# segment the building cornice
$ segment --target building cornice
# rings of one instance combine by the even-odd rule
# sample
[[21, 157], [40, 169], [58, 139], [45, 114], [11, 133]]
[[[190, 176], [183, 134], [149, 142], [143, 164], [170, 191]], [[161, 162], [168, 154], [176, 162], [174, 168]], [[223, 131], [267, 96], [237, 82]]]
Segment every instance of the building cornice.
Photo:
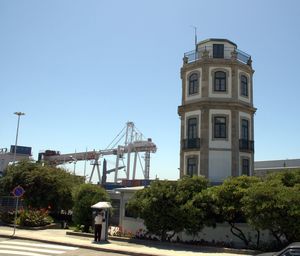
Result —
[[212, 66], [233, 67], [238, 67], [246, 72], [253, 74], [255, 71], [253, 68], [246, 64], [244, 64], [236, 60], [220, 59], [215, 59], [209, 58], [211, 59], [200, 59], [194, 62], [188, 63], [182, 66], [181, 69], [181, 78], [182, 78], [183, 73], [193, 70], [206, 65]]
[[200, 101], [185, 104], [178, 107], [178, 113], [181, 117], [182, 113], [202, 109], [223, 109], [236, 110], [243, 111], [248, 113], [253, 114], [255, 113], [257, 109], [252, 106], [248, 104], [243, 104], [243, 103], [230, 100], [226, 101], [223, 99], [217, 99], [213, 98], [215, 99], [204, 99]]

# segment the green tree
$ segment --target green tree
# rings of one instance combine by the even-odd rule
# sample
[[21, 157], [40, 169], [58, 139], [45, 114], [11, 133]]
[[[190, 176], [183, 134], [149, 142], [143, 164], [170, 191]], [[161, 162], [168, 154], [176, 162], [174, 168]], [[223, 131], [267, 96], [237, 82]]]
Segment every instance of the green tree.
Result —
[[219, 209], [217, 205], [216, 187], [209, 187], [211, 188], [204, 189], [198, 193], [194, 195], [192, 199], [187, 201], [183, 208], [185, 213], [186, 219], [185, 228], [189, 234], [195, 235], [199, 232], [206, 226], [210, 226], [215, 227], [219, 219], [220, 219], [219, 214]]
[[[247, 194], [247, 189], [260, 181], [260, 179], [256, 177], [242, 176], [237, 177], [232, 177], [225, 180], [222, 185], [218, 186], [215, 191], [217, 198], [217, 204], [219, 208], [220, 215], [224, 221], [230, 225], [231, 229], [231, 233], [243, 241], [247, 247], [249, 244], [249, 239], [240, 228], [238, 228], [236, 224], [241, 222], [245, 222], [246, 220], [243, 210], [243, 206], [242, 201], [243, 197]], [[259, 231], [257, 230], [258, 234], [257, 235], [259, 242]]]
[[[178, 232], [182, 231], [184, 228], [194, 232], [196, 220], [190, 218], [195, 216], [190, 211], [191, 206], [187, 203], [196, 195], [207, 188], [209, 182], [203, 177], [189, 177], [187, 176], [177, 181], [154, 181], [149, 187], [137, 192], [132, 200], [128, 203], [127, 207], [137, 216], [143, 219], [148, 231], [158, 236], [163, 240], [170, 239]], [[197, 230], [196, 234], [201, 230]]]
[[92, 224], [93, 223], [91, 206], [96, 203], [100, 201], [109, 201], [109, 197], [106, 191], [101, 187], [96, 185], [90, 184], [82, 184], [75, 190], [74, 195], [73, 219], [73, 222], [78, 225], [84, 225], [84, 232], [88, 232], [89, 228]]
[[44, 165], [30, 161], [21, 161], [14, 165], [9, 166], [6, 171], [5, 176], [0, 179], [0, 187], [2, 187], [1, 195], [11, 195], [12, 189], [18, 185], [23, 187], [25, 191], [23, 198], [25, 204], [34, 208], [46, 208], [50, 206], [52, 211], [66, 210], [71, 209], [73, 204], [72, 195], [72, 191], [74, 187], [83, 182], [83, 180], [71, 174], [63, 169]]
[[278, 243], [282, 245], [282, 242], [286, 239], [289, 243], [300, 240], [300, 174], [299, 170], [292, 172], [285, 172], [269, 175], [266, 180], [258, 183], [249, 188], [245, 196], [242, 201], [245, 214], [248, 219], [249, 223], [257, 229], [262, 229], [269, 230], [276, 239]]
[[190, 200], [196, 195], [208, 187], [208, 180], [203, 176], [195, 176], [191, 177], [189, 176], [185, 176], [177, 181], [177, 199], [180, 204], [184, 204]]
[[272, 173], [271, 172], [268, 176], [267, 174], [266, 180], [276, 180], [282, 183], [282, 185], [286, 186], [287, 187], [293, 187], [298, 184], [300, 184], [300, 169], [297, 169], [293, 170], [288, 170]]
[[177, 197], [176, 197], [179, 206], [182, 210], [182, 214], [184, 222], [184, 228], [189, 234], [195, 235], [202, 230], [205, 225], [210, 226], [214, 226], [216, 223], [216, 213], [217, 209], [214, 204], [215, 198], [214, 194], [210, 192], [212, 192], [212, 188], [207, 189], [208, 187], [208, 180], [203, 176], [195, 176], [191, 177], [187, 176], [177, 181]]
[[[136, 192], [133, 198], [129, 201], [127, 205], [128, 209], [132, 212], [137, 216], [143, 219], [148, 231], [153, 234], [159, 236], [162, 241], [169, 239], [177, 232], [183, 231], [184, 225], [184, 218], [182, 210], [178, 204], [177, 195], [177, 181], [157, 181], [159, 180], [152, 182], [150, 186], [140, 191]], [[170, 236], [166, 235], [170, 232], [174, 233]]]

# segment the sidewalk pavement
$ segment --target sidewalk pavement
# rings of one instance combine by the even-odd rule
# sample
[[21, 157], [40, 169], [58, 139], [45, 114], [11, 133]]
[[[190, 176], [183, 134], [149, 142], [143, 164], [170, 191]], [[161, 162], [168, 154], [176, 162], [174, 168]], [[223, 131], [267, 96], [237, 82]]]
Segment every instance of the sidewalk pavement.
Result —
[[[77, 247], [101, 251], [125, 254], [129, 255], [154, 256], [177, 256], [181, 255], [192, 256], [203, 256], [208, 253], [212, 256], [216, 255], [223, 256], [232, 256], [240, 254], [251, 255], [255, 253], [248, 250], [240, 250], [221, 248], [207, 247], [190, 245], [165, 243], [149, 241], [143, 241], [143, 243], [135, 242], [135, 240], [127, 239], [115, 239], [110, 236], [108, 242], [94, 243], [91, 237], [74, 236], [66, 234], [66, 230], [62, 229], [31, 230], [22, 229], [17, 229], [14, 238], [31, 240]], [[5, 237], [10, 238], [13, 232], [13, 227], [0, 226], [0, 237]]]

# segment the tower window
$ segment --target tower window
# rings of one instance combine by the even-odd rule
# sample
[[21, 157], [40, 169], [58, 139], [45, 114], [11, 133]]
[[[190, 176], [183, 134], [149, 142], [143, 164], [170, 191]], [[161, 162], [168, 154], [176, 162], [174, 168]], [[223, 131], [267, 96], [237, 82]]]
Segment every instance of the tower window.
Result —
[[241, 139], [245, 140], [249, 140], [249, 121], [246, 119], [242, 119], [241, 122]]
[[224, 45], [222, 44], [213, 44], [213, 58], [224, 58]]
[[198, 164], [197, 157], [193, 156], [194, 157], [188, 157], [187, 160], [187, 170], [186, 174], [190, 176], [198, 175], [197, 164]]
[[199, 92], [199, 82], [198, 75], [194, 73], [193, 74], [189, 76], [189, 95], [195, 94]]
[[246, 175], [249, 176], [250, 174], [250, 162], [248, 158], [243, 158], [242, 161], [242, 175]]
[[226, 73], [222, 71], [217, 71], [216, 73], [215, 71], [214, 78], [214, 91], [221, 92], [226, 92]]
[[188, 139], [193, 139], [197, 138], [197, 118], [192, 118], [188, 119], [188, 126], [187, 133], [188, 131], [187, 135]]
[[226, 139], [227, 137], [227, 130], [226, 117], [222, 116], [223, 117], [217, 116], [215, 117], [214, 117], [213, 134], [214, 136], [212, 137], [217, 138]]
[[246, 76], [244, 75], [242, 75], [241, 78], [241, 95], [243, 96], [248, 97], [248, 80]]

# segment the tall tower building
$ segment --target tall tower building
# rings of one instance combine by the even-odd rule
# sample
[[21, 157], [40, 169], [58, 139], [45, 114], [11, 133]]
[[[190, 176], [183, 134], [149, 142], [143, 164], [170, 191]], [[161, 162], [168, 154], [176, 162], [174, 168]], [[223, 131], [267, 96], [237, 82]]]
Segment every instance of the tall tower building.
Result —
[[182, 104], [177, 108], [181, 121], [180, 176], [189, 175], [204, 175], [212, 182], [221, 182], [229, 176], [252, 175], [254, 167], [254, 123], [253, 116], [256, 110], [253, 106], [253, 82], [252, 77], [254, 72], [250, 55], [238, 50], [236, 44], [226, 39], [208, 39], [198, 43], [194, 51], [185, 53], [181, 70], [182, 88]]

